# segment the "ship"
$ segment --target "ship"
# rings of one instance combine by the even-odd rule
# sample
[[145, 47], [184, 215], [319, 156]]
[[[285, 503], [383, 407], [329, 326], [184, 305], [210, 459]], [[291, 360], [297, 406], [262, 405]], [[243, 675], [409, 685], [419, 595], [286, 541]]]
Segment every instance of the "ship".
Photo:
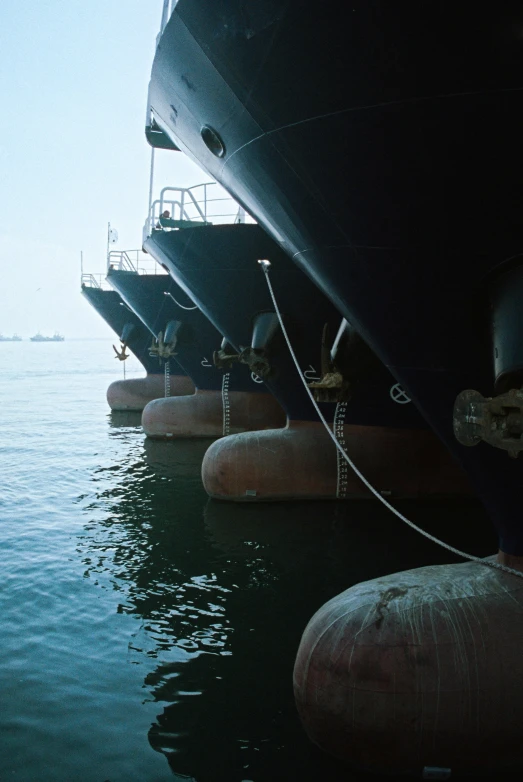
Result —
[[22, 341], [22, 337], [15, 333], [12, 337], [7, 337], [2, 334], [0, 334], [0, 342], [5, 342]]
[[227, 348], [223, 337], [198, 306], [162, 267], [154, 261], [148, 263], [136, 252], [113, 252], [109, 254], [107, 280], [150, 331], [153, 341], [150, 353], [158, 356], [159, 364], [163, 366], [172, 356], [194, 383], [196, 392], [192, 399], [172, 399], [158, 402], [144, 410], [142, 421], [145, 433], [151, 436], [218, 436], [235, 431], [284, 425], [285, 419], [283, 412], [264, 384], [253, 379], [251, 374], [236, 364], [224, 369], [217, 368], [213, 359], [216, 352]]
[[[469, 51], [470, 17], [466, 6], [453, 8], [450, 28], [446, 3], [429, 8], [407, 4], [402, 11], [386, 2], [352, 4], [350, 29], [338, 24], [336, 14], [306, 15], [297, 0], [281, 5], [265, 0], [247, 14], [227, 0], [180, 0], [173, 9], [167, 4], [149, 85], [147, 136], [155, 128], [214, 177], [242, 204], [331, 300], [391, 372], [465, 470], [497, 529], [500, 550], [508, 557], [523, 556], [523, 526], [518, 522], [523, 472], [521, 460], [506, 458], [522, 447], [518, 432], [523, 429], [523, 407], [516, 401], [518, 421], [513, 437], [506, 434], [506, 414], [498, 415], [497, 438], [473, 416], [460, 394], [470, 389], [487, 412], [483, 419], [497, 417], [486, 401], [489, 397], [519, 390], [523, 373], [523, 327], [508, 299], [510, 289], [523, 296], [518, 192], [521, 173], [517, 124], [522, 93], [519, 88], [522, 52], [516, 33], [519, 5], [510, 4], [493, 19], [486, 10], [474, 14], [475, 35]], [[490, 437], [498, 447], [468, 448]], [[206, 84], [206, 90], [193, 90], [194, 83]], [[387, 67], [379, 54], [387, 50]], [[380, 45], [368, 45], [378, 34]]]
[[[166, 4], [150, 80], [146, 134], [151, 144], [165, 136], [226, 188], [332, 302], [391, 373], [465, 471], [494, 524], [499, 553], [489, 567], [523, 571], [523, 526], [521, 522], [523, 426], [523, 322], [520, 315], [523, 286], [520, 192], [523, 167], [518, 126], [523, 101], [520, 3], [509, 2], [495, 8], [446, 3], [352, 2], [341, 24], [338, 7], [328, 2], [318, 14], [304, 13], [302, 2], [264, 0], [249, 7], [229, 0], [181, 0]], [[438, 681], [438, 692], [463, 692], [430, 722], [431, 757], [446, 756], [450, 768], [470, 772], [491, 769], [493, 760], [502, 757], [505, 765], [522, 765], [518, 742], [521, 690], [511, 684], [522, 676], [515, 640], [498, 649], [499, 631], [507, 638], [521, 618], [510, 607], [518, 579], [504, 572], [487, 587], [487, 566], [470, 564], [422, 575], [437, 593], [450, 592], [488, 618], [487, 626], [475, 618], [467, 631], [485, 654], [474, 688]], [[403, 723], [385, 707], [379, 725], [372, 695], [354, 705], [354, 698], [365, 689], [355, 670], [344, 711], [368, 720], [368, 730], [353, 731], [329, 712], [328, 659], [343, 659], [343, 651], [331, 647], [324, 662], [312, 658], [317, 639], [312, 631], [294, 676], [299, 710], [313, 740], [333, 753], [372, 770], [400, 773], [423, 767], [424, 734], [409, 732], [431, 718], [412, 707]], [[409, 594], [415, 576], [408, 573], [366, 587], [379, 607], [379, 594]], [[463, 706], [473, 692], [511, 692], [510, 703], [485, 695], [478, 701], [474, 728]], [[402, 693], [421, 681], [421, 665], [402, 671]], [[438, 671], [453, 663], [435, 634], [431, 642], [438, 653]], [[371, 669], [379, 690], [395, 672], [377, 664]], [[507, 592], [502, 608], [488, 601], [496, 588]], [[358, 629], [336, 630], [350, 649]], [[335, 607], [328, 605], [317, 632], [325, 632]], [[436, 726], [455, 721], [462, 725], [445, 733]], [[431, 601], [430, 590], [420, 595], [419, 611]], [[308, 672], [315, 672], [318, 687], [308, 690]], [[394, 611], [403, 616], [409, 609], [398, 600]], [[500, 655], [518, 667], [499, 668]], [[348, 615], [361, 615], [340, 597]], [[323, 715], [313, 712], [318, 703], [328, 704]], [[463, 731], [477, 738], [463, 746]], [[340, 675], [333, 688], [339, 703]], [[378, 655], [375, 645], [367, 647], [367, 655]], [[507, 618], [496, 626], [500, 610]]]
[[[240, 435], [212, 445], [203, 463], [204, 486], [211, 495], [223, 499], [292, 499], [310, 497], [364, 497], [365, 489], [337, 463], [334, 449], [291, 357], [270, 297], [259, 259], [270, 259], [287, 329], [305, 378], [322, 393], [322, 378], [330, 369], [332, 344], [337, 343], [336, 362], [340, 384], [347, 392], [340, 404], [323, 397], [318, 403], [328, 423], [337, 423], [363, 452], [377, 451], [371, 468], [380, 475], [381, 490], [414, 497], [427, 491], [426, 474], [436, 472], [442, 480], [434, 484], [434, 493], [462, 491], [460, 480], [455, 480], [447, 459], [412, 404], [397, 404], [392, 392], [397, 382], [361, 341], [331, 303], [258, 224], [237, 221], [212, 224], [202, 217], [189, 221], [175, 211], [168, 227], [158, 222], [154, 203], [146, 224], [143, 248], [170, 272], [177, 284], [187, 293], [232, 348], [216, 352], [214, 362], [224, 369], [238, 364], [255, 383], [264, 383], [287, 413], [286, 430]], [[205, 206], [204, 184], [198, 189], [170, 188], [174, 208], [198, 194], [197, 202]], [[405, 458], [402, 478], [398, 468], [393, 476], [381, 467], [390, 447], [394, 450], [395, 467]], [[285, 463], [287, 458], [296, 460], [294, 465]], [[263, 460], [257, 475], [256, 464]]]
[[64, 341], [65, 337], [57, 332], [56, 331], [52, 337], [42, 335], [39, 331], [38, 333], [29, 339], [33, 342], [60, 342]]
[[[119, 347], [113, 346], [116, 359], [124, 363], [128, 356], [128, 348], [143, 367], [146, 373], [145, 378], [132, 378], [112, 382], [107, 391], [107, 400], [112, 410], [142, 410], [148, 402], [165, 395], [165, 375], [164, 368], [160, 367], [156, 357], [150, 355], [151, 340], [149, 331], [124, 302], [117, 292], [104, 286], [102, 281], [92, 274], [82, 274], [81, 287], [82, 294], [115, 333], [120, 341]], [[172, 393], [191, 393], [195, 390], [192, 383], [178, 367], [169, 378]]]

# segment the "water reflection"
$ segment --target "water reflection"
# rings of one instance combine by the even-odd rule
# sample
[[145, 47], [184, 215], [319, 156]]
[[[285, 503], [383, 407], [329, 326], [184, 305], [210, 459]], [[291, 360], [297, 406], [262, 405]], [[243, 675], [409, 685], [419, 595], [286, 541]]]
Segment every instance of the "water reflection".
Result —
[[[303, 781], [359, 779], [314, 749], [304, 736], [295, 713], [292, 691], [292, 666], [302, 630], [313, 612], [327, 599], [356, 582], [401, 569], [452, 560], [452, 556], [424, 540], [373, 502], [238, 505], [208, 500], [200, 481], [200, 464], [208, 442], [198, 440], [167, 443], [144, 440], [127, 422], [119, 428], [112, 423], [111, 435], [117, 444], [113, 462], [92, 472], [93, 497], [87, 509], [89, 519], [79, 545], [86, 578], [95, 579], [100, 588], [116, 590], [118, 612], [135, 616], [138, 624], [128, 640], [128, 664], [143, 665], [147, 700], [158, 704], [158, 714], [147, 735], [152, 748], [164, 754], [174, 775], [204, 782], [230, 782], [299, 779]], [[470, 502], [453, 503], [403, 503], [401, 509], [428, 529], [472, 553], [487, 554], [494, 550], [494, 535], [478, 504]]]
[[170, 477], [179, 482], [182, 478], [199, 476], [203, 457], [207, 449], [215, 438], [199, 438], [182, 440], [164, 441], [145, 438], [144, 443], [144, 458], [148, 465], [153, 469], [155, 473]]
[[136, 427], [141, 427], [141, 419], [142, 415], [141, 411], [120, 411], [112, 410], [108, 415], [111, 428]]

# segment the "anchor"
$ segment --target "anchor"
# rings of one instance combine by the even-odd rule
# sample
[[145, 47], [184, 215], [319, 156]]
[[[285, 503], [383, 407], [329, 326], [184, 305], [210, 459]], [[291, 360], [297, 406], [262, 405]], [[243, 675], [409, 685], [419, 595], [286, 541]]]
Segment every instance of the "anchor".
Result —
[[231, 352], [234, 350], [228, 341], [224, 338], [223, 338], [220, 349], [213, 352], [213, 362], [214, 366], [220, 369], [229, 370], [232, 366], [233, 363], [239, 360], [239, 353]]
[[[121, 348], [120, 352], [113, 344], [113, 348], [115, 352], [115, 357], [120, 361], [124, 361], [128, 358], [130, 354], [125, 352], [128, 344], [128, 340], [135, 329], [134, 324], [127, 322], [123, 327], [120, 337]], [[125, 374], [125, 366], [124, 368], [124, 376]]]
[[213, 362], [216, 367], [222, 369], [229, 370], [234, 362], [247, 364], [253, 373], [261, 378], [267, 378], [272, 372], [272, 368], [266, 356], [266, 352], [264, 348], [256, 348], [240, 346], [240, 353], [232, 353], [228, 352], [222, 348], [213, 353]]
[[350, 383], [344, 379], [343, 375], [339, 370], [334, 359], [339, 347], [340, 342], [348, 326], [348, 322], [343, 320], [332, 349], [329, 348], [329, 328], [327, 323], [325, 323], [322, 331], [321, 354], [321, 379], [308, 383], [308, 387], [312, 389], [315, 400], [319, 402], [347, 402], [350, 398]]
[[156, 340], [153, 338], [152, 344], [149, 352], [151, 356], [156, 356], [160, 359], [167, 360], [176, 355], [176, 337], [173, 342], [166, 342], [162, 331], [160, 331]]
[[262, 312], [255, 316], [250, 347], [246, 347], [240, 346], [240, 352], [238, 357], [238, 361], [248, 365], [252, 373], [260, 378], [265, 379], [274, 374], [274, 370], [269, 360], [269, 349], [280, 328], [277, 316], [274, 312]]
[[272, 368], [268, 359], [264, 348], [258, 348], [248, 347], [242, 349], [237, 360], [241, 363], [247, 364], [254, 374], [261, 378], [268, 378], [272, 373]]
[[154, 337], [149, 353], [153, 356], [158, 356], [160, 363], [162, 359], [166, 361], [177, 355], [176, 348], [178, 340], [178, 333], [182, 325], [180, 321], [169, 321], [164, 332], [160, 331], [155, 341]]
[[261, 378], [267, 378], [271, 376], [274, 370], [270, 363], [268, 349], [271, 342], [279, 330], [279, 324], [275, 312], [263, 312], [257, 314], [254, 319], [251, 341], [251, 345], [247, 347], [240, 345], [240, 352], [231, 352], [235, 349], [224, 339], [220, 349], [213, 354], [213, 361], [215, 366], [221, 369], [230, 369], [234, 362], [246, 364], [254, 374]]
[[115, 358], [116, 358], [121, 361], [125, 361], [129, 356], [130, 354], [125, 352], [127, 346], [125, 342], [121, 342], [122, 346], [121, 351], [118, 350], [114, 344], [113, 343], [113, 348], [115, 352]]

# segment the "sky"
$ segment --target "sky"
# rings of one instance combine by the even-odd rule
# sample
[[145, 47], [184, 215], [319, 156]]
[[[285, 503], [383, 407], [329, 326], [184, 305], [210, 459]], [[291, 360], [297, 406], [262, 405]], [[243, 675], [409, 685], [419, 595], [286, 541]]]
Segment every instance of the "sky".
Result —
[[[85, 272], [100, 273], [106, 268], [107, 223], [117, 230], [119, 239], [112, 249], [139, 249], [148, 206], [151, 151], [144, 134], [148, 84], [161, 17], [163, 0], [0, 0], [0, 144], [0, 332], [9, 337], [14, 331], [26, 338], [39, 331], [47, 335], [59, 331], [69, 338], [100, 338], [114, 334], [80, 294], [80, 252]], [[164, 184], [190, 186], [210, 179], [181, 153], [157, 150], [155, 154], [155, 194]]]

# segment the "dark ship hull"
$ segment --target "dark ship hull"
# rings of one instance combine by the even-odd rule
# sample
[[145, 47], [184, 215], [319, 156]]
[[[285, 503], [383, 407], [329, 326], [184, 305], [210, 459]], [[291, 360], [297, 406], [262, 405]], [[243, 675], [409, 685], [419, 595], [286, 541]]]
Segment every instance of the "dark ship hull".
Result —
[[[506, 3], [495, 13], [467, 5], [353, 2], [347, 24], [342, 24], [330, 3], [318, 14], [306, 14], [297, 0], [281, 4], [266, 0], [247, 11], [242, 4], [225, 0], [179, 0], [161, 38], [154, 63], [150, 89], [150, 107], [157, 125], [224, 185], [287, 251], [352, 323], [401, 384], [467, 472], [496, 525], [502, 552], [523, 556], [523, 526], [519, 522], [523, 473], [521, 463], [483, 443], [472, 450], [457, 442], [453, 429], [453, 406], [458, 394], [469, 387], [491, 396], [496, 377], [504, 376], [505, 387], [519, 388], [523, 358], [517, 348], [507, 350], [507, 339], [522, 345], [521, 330], [511, 336], [512, 321], [500, 336], [492, 358], [489, 335], [492, 280], [521, 260], [520, 184], [522, 175], [519, 132], [521, 63], [520, 4]], [[499, 365], [499, 353], [510, 356], [505, 365]]]
[[82, 285], [82, 294], [121, 340], [125, 335], [125, 342], [129, 349], [142, 365], [148, 374], [163, 374], [163, 368], [159, 366], [158, 360], [150, 356], [151, 336], [149, 331], [135, 314], [126, 306], [118, 292], [110, 290]]
[[[223, 337], [202, 312], [168, 274], [143, 274], [109, 268], [107, 279], [156, 339], [161, 331], [164, 339], [170, 330], [174, 334], [176, 361], [192, 380], [198, 390], [222, 391], [224, 373], [213, 365], [213, 354], [220, 349]], [[254, 382], [245, 368], [236, 366], [229, 370], [228, 386], [231, 391], [266, 392], [265, 386]]]
[[522, 158], [520, 148], [522, 21], [521, 4], [422, 3], [355, 0], [340, 19], [339, 3], [306, 10], [298, 1], [245, 3], [234, 0], [179, 0], [159, 41], [150, 88], [150, 106], [156, 125], [232, 193], [326, 294], [402, 384], [432, 427], [462, 464], [496, 525], [501, 553], [488, 561], [424, 568], [380, 578], [350, 588], [320, 609], [305, 629], [294, 670], [294, 690], [299, 713], [311, 739], [332, 754], [377, 773], [430, 776], [521, 769], [521, 580], [487, 566], [509, 566], [523, 572], [523, 525], [520, 521], [523, 471], [518, 455], [523, 443], [523, 359], [521, 213]]
[[[325, 324], [333, 341], [342, 319], [334, 307], [259, 226], [250, 224], [208, 226], [169, 232], [157, 230], [144, 242], [146, 250], [168, 269], [179, 285], [190, 295], [213, 324], [239, 354], [246, 348], [256, 349], [266, 362], [265, 383], [283, 407], [291, 421], [316, 421], [318, 417], [291, 358], [288, 348], [279, 329], [263, 272], [257, 260], [268, 259], [271, 263], [271, 276], [281, 303], [284, 320], [301, 367], [309, 381], [320, 380], [322, 336]], [[423, 423], [413, 406], [396, 404], [391, 397], [390, 390], [395, 381], [383, 367], [369, 379], [362, 366], [360, 378], [355, 382], [345, 415], [346, 423], [367, 426], [422, 427]], [[335, 403], [322, 403], [323, 414], [332, 422], [335, 411]], [[247, 367], [238, 367], [259, 383], [254, 363]]]
[[[217, 441], [207, 450], [202, 466], [203, 485], [211, 497], [236, 501], [257, 501], [314, 498], [349, 498], [367, 496], [367, 490], [339, 458], [303, 383], [302, 375], [319, 389], [321, 412], [342, 438], [348, 437], [382, 490], [396, 496], [439, 496], [470, 491], [464, 480], [410, 402], [398, 404], [393, 392], [397, 382], [362, 342], [342, 320], [338, 311], [259, 225], [237, 223], [186, 227], [173, 231], [153, 229], [143, 246], [167, 270], [225, 338], [227, 349], [219, 351], [215, 358], [223, 368], [239, 363], [238, 369], [262, 389], [264, 383], [287, 414], [286, 428], [265, 427], [265, 431], [239, 431]], [[301, 370], [297, 371], [279, 323], [260, 261], [270, 261], [270, 278], [277, 293], [284, 322]], [[332, 344], [337, 345], [334, 368], [344, 380], [333, 395], [323, 387], [324, 378], [331, 375]], [[145, 412], [142, 423], [148, 434]]]
[[194, 393], [194, 386], [191, 380], [179, 371], [175, 374], [166, 373], [164, 368], [159, 366], [158, 360], [151, 354], [151, 334], [141, 321], [127, 306], [116, 291], [103, 289], [98, 284], [92, 285], [92, 275], [85, 275], [90, 284], [82, 283], [82, 294], [115, 332], [121, 343], [119, 347], [113, 346], [118, 360], [125, 361], [127, 357], [126, 348], [130, 349], [146, 371], [146, 378], [125, 378], [125, 370], [123, 380], [113, 381], [107, 389], [107, 401], [112, 410], [125, 411], [142, 411], [150, 401], [169, 395], [185, 395]]

